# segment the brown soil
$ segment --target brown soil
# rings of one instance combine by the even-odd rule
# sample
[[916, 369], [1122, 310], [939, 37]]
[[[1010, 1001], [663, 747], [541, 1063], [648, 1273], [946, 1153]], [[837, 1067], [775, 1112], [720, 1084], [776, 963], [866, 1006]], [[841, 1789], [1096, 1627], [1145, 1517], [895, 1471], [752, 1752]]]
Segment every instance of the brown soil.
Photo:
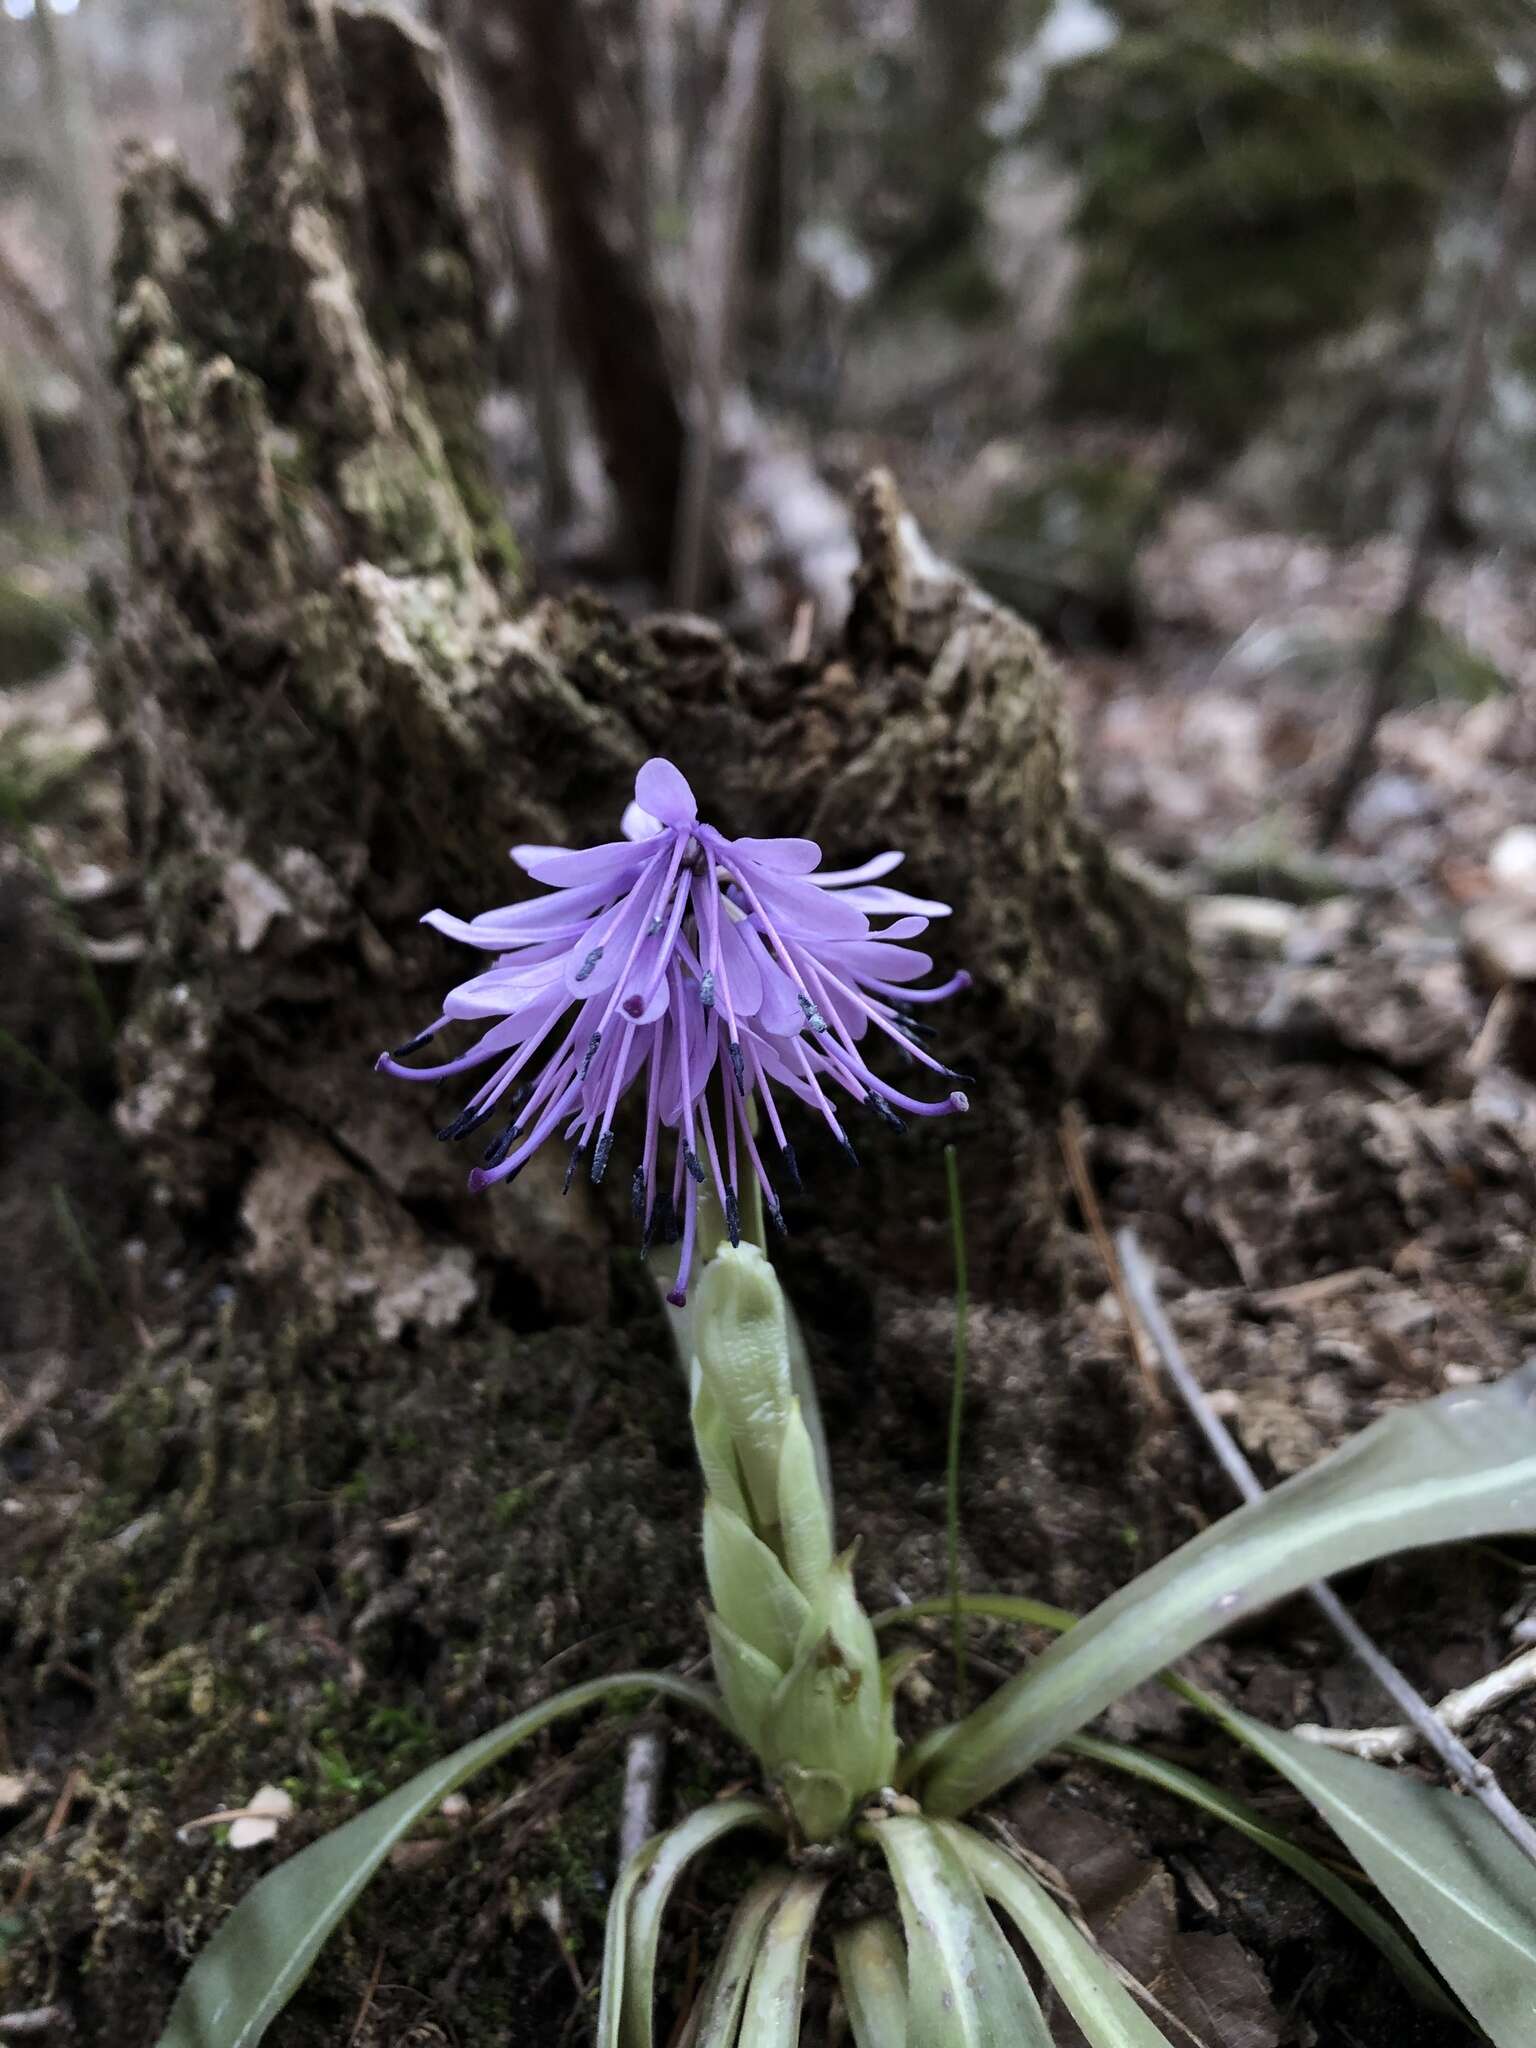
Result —
[[[3, 1221], [30, 1277], [6, 1302], [5, 1346], [18, 1364], [0, 1425], [7, 1474], [3, 1771], [23, 1780], [0, 1849], [6, 2005], [60, 2004], [86, 2041], [150, 2044], [190, 1955], [258, 1872], [437, 1754], [559, 1685], [642, 1662], [687, 1664], [701, 1655], [694, 1476], [667, 1332], [624, 1230], [595, 1215], [549, 1251], [562, 1277], [531, 1288], [504, 1262], [482, 1262], [477, 1302], [452, 1329], [405, 1324], [392, 1345], [339, 1293], [304, 1320], [272, 1307], [233, 1216], [172, 1225], [147, 1199], [108, 1118], [112, 1094], [75, 941], [114, 913], [91, 905], [66, 920], [15, 858], [2, 897], [35, 971], [8, 991], [4, 1028], [50, 1071], [7, 1063]], [[1289, 962], [1208, 951], [1209, 1009], [1177, 1078], [1093, 1103], [1087, 1148], [1108, 1219], [1141, 1230], [1197, 1368], [1266, 1478], [1298, 1470], [1392, 1403], [1510, 1369], [1536, 1334], [1528, 1250], [1533, 1214], [1530, 1093], [1516, 1033], [1491, 1065], [1467, 1057], [1486, 1007], [1445, 939], [1448, 900], [1399, 858], [1395, 880], [1301, 912]], [[379, 1880], [271, 2036], [284, 2045], [582, 2039], [611, 1873], [622, 1731], [614, 1724], [556, 1733], [472, 1791], [469, 1818], [438, 1824]], [[1084, 1607], [1229, 1505], [1186, 1422], [1150, 1413], [1083, 1219], [1070, 1206], [1032, 1281], [976, 1303], [966, 1444], [965, 1563], [970, 1582]], [[1021, 1840], [1061, 1870], [1116, 1951], [1209, 2046], [1320, 2043], [1387, 2048], [1465, 2038], [1417, 2011], [1374, 1955], [1291, 1875], [1175, 1803], [1079, 1764], [1047, 1767], [1001, 1809]], [[823, 1164], [831, 1206], [802, 1205], [783, 1262], [821, 1373], [845, 1534], [863, 1537], [861, 1580], [872, 1605], [939, 1589], [950, 1316], [928, 1293], [870, 1286], [853, 1213]], [[1360, 1616], [1431, 1695], [1499, 1662], [1529, 1601], [1530, 1555], [1507, 1545], [1384, 1565], [1343, 1586]], [[1265, 1615], [1197, 1660], [1202, 1680], [1269, 1720], [1375, 1721], [1381, 1709], [1303, 1604]], [[1159, 1694], [1117, 1707], [1110, 1724], [1245, 1792], [1307, 1841], [1322, 1840], [1300, 1804]], [[1158, 730], [1177, 731], [1178, 696], [1146, 700], [1137, 804], [1115, 792], [1113, 749], [1098, 752], [1102, 807], [1165, 861], [1205, 857], [1157, 812]], [[300, 1809], [276, 1848], [232, 1854], [212, 1830], [176, 1831], [270, 1782], [290, 1782]], [[743, 1762], [705, 1731], [675, 1723], [663, 1819], [740, 1776]], [[1470, 1734], [1519, 1802], [1536, 1805], [1536, 1713], [1517, 1702]], [[1421, 873], [1473, 858], [1495, 824], [1484, 777], [1472, 826], [1447, 802]], [[722, 1862], [684, 1907], [671, 1967], [685, 1973], [738, 1875]], [[361, 1223], [317, 1192], [317, 1253], [343, 1271]], [[1024, 1645], [1001, 1627], [978, 1633], [973, 1683], [1014, 1667]], [[940, 1268], [948, 1224], [939, 1212], [906, 1220], [918, 1271]], [[914, 1701], [914, 1726], [944, 1707], [948, 1665], [938, 1647]], [[69, 830], [110, 831], [100, 762], [85, 781], [97, 810]], [[1440, 713], [1426, 712], [1393, 743], [1422, 756]], [[564, 1916], [564, 1953], [538, 1908], [555, 1894]], [[1490, 756], [1519, 742], [1510, 707]]]

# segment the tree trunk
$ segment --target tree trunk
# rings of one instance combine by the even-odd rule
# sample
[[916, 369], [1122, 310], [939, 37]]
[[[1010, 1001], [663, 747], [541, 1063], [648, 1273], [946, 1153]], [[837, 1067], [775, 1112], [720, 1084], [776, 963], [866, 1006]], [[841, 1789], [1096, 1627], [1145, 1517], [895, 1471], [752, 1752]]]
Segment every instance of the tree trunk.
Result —
[[[244, 149], [227, 219], [156, 149], [129, 163], [116, 281], [132, 549], [101, 692], [133, 759], [130, 816], [144, 875], [148, 946], [121, 1036], [117, 1123], [159, 1208], [131, 1308], [81, 1357], [90, 1514], [33, 1524], [3, 1598], [18, 1647], [4, 1696], [18, 1758], [56, 1741], [58, 1690], [109, 1733], [79, 1815], [50, 1850], [35, 1917], [8, 1959], [16, 2005], [63, 1997], [83, 2036], [148, 2048], [181, 1964], [256, 1870], [176, 1828], [298, 1771], [310, 1780], [293, 1845], [515, 1706], [585, 1674], [689, 1653], [697, 1579], [692, 1468], [666, 1333], [610, 1186], [559, 1197], [559, 1161], [475, 1200], [422, 1095], [371, 1074], [376, 1051], [410, 1037], [462, 963], [418, 918], [434, 902], [468, 914], [506, 899], [510, 842], [610, 838], [640, 762], [659, 751], [680, 762], [725, 830], [816, 835], [833, 867], [902, 845], [913, 888], [954, 902], [935, 951], [976, 978], [943, 1022], [949, 1059], [979, 1075], [961, 1145], [974, 1288], [990, 1303], [1027, 1298], [1059, 1204], [1054, 1124], [1065, 1099], [1114, 1068], [1167, 1054], [1192, 991], [1180, 919], [1118, 865], [1077, 807], [1057, 675], [1033, 631], [927, 553], [886, 477], [871, 478], [856, 507], [863, 562], [844, 640], [818, 659], [780, 666], [747, 658], [703, 621], [663, 615], [629, 627], [598, 599], [527, 605], [474, 434], [481, 379], [479, 299], [453, 185], [436, 45], [390, 12], [317, 0], [269, 0], [239, 107]], [[422, 1984], [464, 2044], [556, 2037], [571, 2003], [540, 1922], [506, 1942], [506, 1900], [559, 1888], [568, 1915], [595, 1926], [612, 1866], [606, 1779], [581, 1747], [550, 1762], [560, 1796], [498, 1851], [447, 1856], [424, 1916], [419, 1873], [384, 1880], [283, 2022], [285, 2041], [334, 2042], [372, 1982]], [[873, 1132], [861, 1175], [802, 1144], [808, 1188], [785, 1257], [833, 1403], [863, 1414], [868, 1356], [897, 1307], [945, 1316], [951, 1276], [939, 1141]], [[1057, 1595], [1076, 1598], [1114, 1550], [1131, 1428], [1096, 1509], [1075, 1508]], [[1000, 1454], [1024, 1456], [1040, 1415], [998, 1409]], [[402, 2036], [419, 2005], [376, 2008]]]
[[486, 104], [513, 134], [509, 147], [530, 149], [542, 197], [565, 342], [578, 377], [615, 496], [625, 563], [662, 589], [670, 572], [684, 457], [684, 387], [651, 269], [646, 196], [649, 190], [632, 11], [626, 0], [490, 0], [485, 6], [456, 4], [452, 16], [467, 59], [480, 75]]

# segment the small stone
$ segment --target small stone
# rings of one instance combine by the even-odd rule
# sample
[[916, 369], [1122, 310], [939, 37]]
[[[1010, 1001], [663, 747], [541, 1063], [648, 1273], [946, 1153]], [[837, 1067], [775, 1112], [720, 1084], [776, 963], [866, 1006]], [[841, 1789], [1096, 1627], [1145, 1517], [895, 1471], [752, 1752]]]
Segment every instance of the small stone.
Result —
[[1494, 990], [1513, 983], [1536, 982], [1536, 900], [1517, 895], [1498, 896], [1470, 907], [1462, 920], [1462, 944], [1469, 968], [1480, 983]]
[[250, 954], [260, 945], [274, 921], [292, 913], [293, 904], [286, 892], [250, 860], [240, 857], [229, 862], [222, 876], [223, 893], [234, 918], [236, 949], [243, 954]]
[[1507, 828], [1493, 844], [1488, 859], [1488, 873], [1501, 889], [1536, 897], [1536, 826], [1520, 825]]
[[1206, 946], [1252, 957], [1284, 957], [1301, 919], [1296, 906], [1269, 898], [1241, 895], [1197, 897], [1190, 905], [1190, 926], [1197, 942]]

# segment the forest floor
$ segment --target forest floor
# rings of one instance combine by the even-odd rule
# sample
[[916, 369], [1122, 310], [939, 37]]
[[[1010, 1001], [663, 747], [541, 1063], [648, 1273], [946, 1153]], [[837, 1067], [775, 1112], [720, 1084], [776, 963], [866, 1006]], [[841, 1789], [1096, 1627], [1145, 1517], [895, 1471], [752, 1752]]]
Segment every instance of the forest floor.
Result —
[[[690, 1457], [663, 1324], [631, 1253], [595, 1252], [628, 1335], [619, 1363], [585, 1316], [580, 1265], [554, 1314], [505, 1284], [453, 1335], [405, 1333], [387, 1373], [337, 1314], [320, 1331], [274, 1325], [259, 1373], [229, 1308], [250, 1279], [233, 1217], [191, 1231], [147, 1205], [112, 1127], [108, 1025], [133, 969], [136, 915], [116, 767], [79, 666], [0, 702], [0, 762], [28, 821], [0, 875], [7, 951], [32, 965], [0, 998], [13, 1136], [0, 1177], [0, 1215], [21, 1284], [6, 1314], [9, 1386], [0, 1385], [0, 2010], [57, 2007], [53, 2037], [149, 2047], [188, 1957], [250, 1877], [441, 1751], [557, 1685], [642, 1659], [690, 1663], [701, 1654]], [[1394, 553], [1232, 531], [1212, 508], [1186, 504], [1143, 561], [1143, 645], [1076, 661], [1072, 689], [1086, 799], [1120, 846], [1189, 893], [1208, 996], [1179, 1074], [1084, 1103], [1083, 1145], [1107, 1224], [1137, 1229], [1197, 1373], [1266, 1482], [1300, 1470], [1391, 1405], [1506, 1373], [1536, 1344], [1536, 996], [1536, 840], [1536, 637], [1500, 564], [1449, 570], [1436, 603], [1509, 686], [1478, 704], [1432, 698], [1393, 717], [1339, 853], [1310, 852], [1307, 819], [1353, 701], [1336, 657], [1392, 599]], [[551, 1736], [400, 1855], [269, 2038], [367, 2048], [583, 2039], [608, 1884], [624, 1728]], [[1001, 1805], [1020, 1837], [1060, 1870], [1107, 1945], [1206, 2048], [1432, 2048], [1471, 2037], [1416, 2010], [1382, 1964], [1298, 1879], [1172, 1799], [1055, 1761]], [[963, 1517], [969, 1583], [1083, 1607], [1230, 1505], [1187, 1417], [1148, 1403], [1105, 1269], [1073, 1206], [1042, 1301], [976, 1303]], [[931, 1307], [892, 1296], [880, 1329], [851, 1325], [832, 1261], [798, 1238], [784, 1262], [822, 1380], [846, 1534], [862, 1533], [861, 1586], [872, 1607], [940, 1591], [950, 1327]], [[1486, 1673], [1530, 1638], [1536, 1551], [1514, 1545], [1387, 1563], [1342, 1582], [1352, 1608], [1431, 1697]], [[1383, 1705], [1303, 1603], [1261, 1615], [1192, 1661], [1200, 1681], [1269, 1721], [1379, 1722]], [[1155, 1688], [1116, 1707], [1110, 1725], [1241, 1791], [1314, 1847], [1322, 1840], [1300, 1804]], [[1518, 1804], [1536, 1811], [1536, 1701], [1511, 1703], [1468, 1732]], [[272, 1781], [291, 1785], [300, 1810], [274, 1845], [236, 1853], [214, 1827], [177, 1832]], [[740, 1760], [692, 1732], [673, 1743], [661, 1818], [729, 1782]], [[728, 1880], [717, 1871], [683, 1903], [674, 1968], [692, 1969]], [[1017, 1632], [979, 1632], [973, 1678], [1017, 1663]], [[948, 1664], [936, 1646], [927, 1712], [943, 1704]]]

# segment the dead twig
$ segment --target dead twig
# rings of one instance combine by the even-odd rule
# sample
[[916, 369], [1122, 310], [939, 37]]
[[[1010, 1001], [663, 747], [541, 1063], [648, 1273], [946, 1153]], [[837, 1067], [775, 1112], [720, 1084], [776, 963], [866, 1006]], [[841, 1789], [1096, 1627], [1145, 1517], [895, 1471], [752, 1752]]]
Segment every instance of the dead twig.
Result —
[[1075, 1105], [1069, 1104], [1062, 1114], [1059, 1130], [1059, 1143], [1073, 1189], [1125, 1325], [1128, 1346], [1147, 1395], [1151, 1415], [1160, 1416], [1166, 1412], [1166, 1400], [1140, 1339], [1139, 1328], [1114, 1246], [1107, 1230], [1088, 1169], [1083, 1145], [1081, 1118]]
[[[77, 1765], [70, 1770], [53, 1809], [45, 1826], [40, 1846], [46, 1846], [56, 1839], [65, 1825], [85, 1778], [84, 1770]], [[13, 1911], [20, 1907], [29, 1895], [36, 1868], [36, 1860], [29, 1860], [21, 1875], [11, 1903]]]
[[0, 297], [13, 312], [40, 354], [81, 388], [82, 393], [90, 393], [97, 374], [88, 352], [71, 331], [63, 318], [50, 309], [3, 242], [0, 242]]
[[[1487, 1765], [1479, 1762], [1358, 1624], [1326, 1584], [1314, 1581], [1306, 1587], [1308, 1596], [1458, 1783], [1489, 1812], [1508, 1837], [1536, 1864], [1536, 1829], [1508, 1798]], [[1198, 1382], [1164, 1313], [1153, 1274], [1133, 1230], [1123, 1229], [1116, 1239], [1122, 1269], [1134, 1304], [1168, 1374], [1221, 1465], [1246, 1503], [1262, 1499], [1265, 1489]]]
[[380, 1982], [384, 1961], [384, 1950], [380, 1948], [362, 1998], [361, 2004], [348, 2039], [348, 2048], [357, 2048]]
[[1521, 230], [1536, 192], [1536, 100], [1528, 100], [1515, 127], [1497, 213], [1493, 254], [1466, 306], [1455, 372], [1443, 398], [1429, 453], [1422, 504], [1399, 597], [1380, 640], [1353, 738], [1323, 807], [1317, 838], [1318, 847], [1329, 847], [1341, 829], [1354, 796], [1370, 766], [1379, 725], [1396, 700], [1401, 672], [1411, 651], [1452, 508], [1463, 436], [1487, 382], [1487, 333], [1506, 298], [1520, 248]]
[[[1434, 1708], [1435, 1716], [1447, 1727], [1458, 1734], [1496, 1706], [1536, 1686], [1536, 1648], [1525, 1650], [1513, 1659], [1466, 1686], [1446, 1693]], [[1407, 1725], [1351, 1730], [1302, 1723], [1294, 1732], [1316, 1743], [1377, 1762], [1402, 1760], [1411, 1753], [1419, 1738], [1417, 1729]]]

